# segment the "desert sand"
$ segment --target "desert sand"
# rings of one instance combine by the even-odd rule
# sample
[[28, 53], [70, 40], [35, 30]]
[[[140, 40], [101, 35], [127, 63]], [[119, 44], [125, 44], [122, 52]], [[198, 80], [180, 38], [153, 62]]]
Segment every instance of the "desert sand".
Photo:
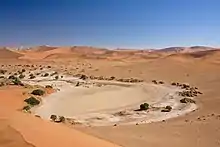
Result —
[[[42, 46], [23, 51], [5, 51], [1, 53], [7, 52], [7, 58], [1, 60], [2, 69], [7, 69], [9, 73], [13, 73], [20, 69], [25, 68], [27, 74], [38, 72], [43, 73], [53, 70], [66, 76], [72, 76], [78, 74], [83, 74], [89, 76], [97, 76], [123, 78], [137, 78], [145, 81], [142, 83], [152, 84], [151, 80], [161, 80], [165, 82], [162, 86], [170, 85], [171, 82], [188, 83], [193, 86], [198, 87], [203, 94], [195, 98], [197, 107], [195, 111], [176, 117], [171, 118], [150, 123], [131, 124], [105, 125], [90, 125], [89, 127], [85, 125], [74, 125], [70, 127], [63, 124], [58, 124], [36, 117], [32, 114], [23, 113], [21, 110], [24, 105], [23, 100], [28, 96], [21, 94], [28, 89], [14, 86], [4, 86], [0, 88], [1, 105], [0, 118], [0, 128], [1, 142], [1, 146], [14, 146], [13, 143], [18, 143], [18, 146], [69, 146], [116, 146], [133, 147], [156, 146], [154, 147], [175, 146], [205, 147], [209, 146], [216, 147], [220, 146], [220, 127], [219, 123], [220, 119], [220, 100], [219, 96], [220, 76], [220, 61], [219, 50], [214, 48], [199, 47], [185, 48], [174, 48], [156, 51], [147, 50], [143, 51], [139, 50], [134, 50], [130, 51], [124, 50], [115, 50], [97, 49], [89, 47], [72, 48], [70, 47], [49, 47]], [[78, 104], [75, 109], [74, 103], [69, 115], [88, 114], [93, 111], [104, 112], [110, 112], [119, 108], [129, 108], [138, 107], [141, 102], [147, 101], [151, 102], [161, 98], [161, 89], [153, 95], [149, 95], [149, 92], [144, 92], [139, 88], [110, 86], [99, 87], [97, 91], [95, 87], [74, 91], [69, 86], [59, 87], [57, 92], [47, 96], [42, 100], [50, 102], [42, 107], [40, 114], [45, 112], [43, 109], [49, 110], [46, 105], [52, 105], [51, 112], [57, 111], [61, 115], [65, 109], [58, 107], [57, 103], [68, 103], [72, 102]], [[69, 95], [73, 95], [74, 99], [70, 101], [67, 99], [63, 101], [51, 102], [50, 97], [62, 99]], [[109, 93], [114, 94], [115, 101], [109, 101], [111, 98]], [[86, 100], [90, 106], [83, 105], [78, 106]], [[95, 97], [100, 104], [89, 99]], [[146, 89], [152, 92], [152, 85]], [[122, 99], [117, 99], [118, 94], [121, 94]], [[115, 105], [106, 105], [106, 101]], [[86, 98], [85, 92], [91, 93]], [[139, 97], [134, 101], [133, 96]], [[41, 71], [40, 66], [44, 68]], [[124, 101], [127, 96], [128, 100]], [[97, 108], [93, 107], [97, 104]], [[13, 135], [13, 138], [9, 137]]]
[[[1, 111], [0, 115], [1, 119], [1, 133], [4, 138], [1, 137], [2, 141], [1, 146], [30, 146], [42, 147], [55, 146], [53, 147], [60, 146], [88, 146], [88, 144], [92, 146], [118, 146], [87, 135], [72, 129], [68, 129], [67, 127], [60, 125], [52, 124], [48, 122], [42, 120], [29, 114], [25, 114], [21, 112], [17, 111], [22, 107], [21, 99], [24, 99], [24, 96], [22, 95], [23, 89], [16, 87], [8, 87], [5, 89], [1, 89], [0, 92], [1, 97], [5, 97], [8, 99], [1, 98]], [[11, 137], [13, 134], [14, 138]]]

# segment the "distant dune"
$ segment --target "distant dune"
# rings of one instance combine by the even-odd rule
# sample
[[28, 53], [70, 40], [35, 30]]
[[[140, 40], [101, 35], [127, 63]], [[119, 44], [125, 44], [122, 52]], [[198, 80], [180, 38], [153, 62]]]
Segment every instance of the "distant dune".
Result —
[[23, 55], [21, 54], [20, 54], [16, 52], [15, 52], [3, 47], [4, 48], [0, 48], [0, 59], [16, 59], [20, 57], [21, 56]]
[[[93, 146], [99, 146], [110, 147], [120, 145], [126, 147], [143, 147], [148, 146], [165, 147], [169, 146], [188, 147], [219, 147], [220, 129], [219, 130], [220, 110], [220, 93], [219, 89], [220, 85], [220, 49], [216, 48], [202, 46], [184, 47], [173, 47], [157, 50], [116, 49], [112, 50], [101, 48], [82, 46], [65, 46], [59, 47], [40, 46], [23, 49], [15, 49], [4, 47], [0, 48], [0, 58], [1, 68], [7, 70], [6, 76], [11, 75], [25, 68], [25, 77], [22, 81], [26, 79], [31, 82], [34, 79], [29, 79], [32, 73], [40, 79], [48, 78], [41, 76], [46, 73], [50, 74], [56, 70], [60, 78], [54, 81], [61, 82], [66, 78], [70, 77], [70, 80], [77, 75], [85, 75], [90, 78], [95, 77], [101, 80], [112, 77], [118, 79], [140, 79], [147, 83], [155, 80], [164, 82], [164, 86], [170, 86], [171, 82], [186, 83], [201, 90], [201, 94], [195, 100], [198, 106], [198, 110], [184, 116], [155, 123], [130, 125], [125, 125], [115, 124], [111, 126], [99, 127], [87, 127], [76, 124], [72, 128], [42, 120], [25, 113], [21, 113], [20, 109], [25, 106], [24, 99], [29, 98], [29, 94], [33, 87], [4, 86], [0, 87], [0, 110], [0, 146], [9, 147], [30, 147], [34, 146], [39, 147], [78, 146], [82, 147]], [[124, 93], [135, 98], [135, 100], [140, 97], [137, 92], [133, 91], [123, 91], [123, 97]], [[93, 101], [102, 107], [105, 105], [99, 101]], [[88, 135], [92, 135], [110, 142], [108, 142], [98, 139]], [[172, 102], [173, 99], [172, 95], [166, 94]], [[94, 98], [104, 97], [97, 93]], [[109, 94], [109, 102], [114, 101]], [[96, 120], [106, 120], [102, 118], [95, 117]], [[89, 104], [86, 100], [82, 107]], [[97, 89], [101, 89], [102, 84], [98, 85]], [[162, 115], [168, 115], [169, 113], [158, 113]], [[51, 85], [56, 89], [53, 83], [46, 83]], [[170, 105], [170, 103], [166, 103], [162, 107]], [[75, 108], [75, 104], [68, 103]], [[48, 76], [49, 79], [53, 79], [53, 76]], [[81, 84], [77, 89], [83, 88]], [[85, 87], [91, 90], [89, 86], [85, 85]], [[141, 83], [139, 84], [146, 88], [146, 86]], [[140, 102], [135, 107], [139, 108]], [[60, 106], [58, 102], [56, 107]], [[80, 131], [87, 133], [85, 134], [81, 133]], [[79, 95], [80, 100], [83, 98]], [[105, 104], [109, 107], [109, 103]], [[74, 93], [73, 97], [77, 96]], [[170, 111], [176, 110], [175, 108]]]
[[50, 51], [57, 48], [58, 47], [54, 47], [43, 45], [42, 46], [38, 46], [29, 48], [29, 50], [37, 52], [41, 52]]
[[172, 53], [187, 53], [194, 52], [203, 51], [212, 50], [216, 50], [216, 48], [209, 47], [203, 46], [194, 46], [190, 47], [171, 47], [158, 50], [155, 51], [157, 52]]
[[219, 53], [217, 48], [203, 46], [181, 47], [172, 47], [155, 50], [149, 49], [151, 50], [125, 49], [121, 49], [109, 50], [104, 48], [100, 48], [87, 46], [71, 46], [55, 47], [43, 45], [44, 46], [37, 46], [26, 49], [19, 50], [14, 52], [3, 47], [0, 51], [0, 58], [14, 58], [34, 60], [41, 60], [46, 59], [50, 60], [59, 59], [72, 59], [76, 58], [89, 59], [97, 59], [120, 60], [149, 60], [156, 59], [160, 58], [173, 59], [181, 61], [195, 59], [203, 59], [210, 60], [206, 58], [212, 58], [218, 59], [218, 55], [213, 55]]

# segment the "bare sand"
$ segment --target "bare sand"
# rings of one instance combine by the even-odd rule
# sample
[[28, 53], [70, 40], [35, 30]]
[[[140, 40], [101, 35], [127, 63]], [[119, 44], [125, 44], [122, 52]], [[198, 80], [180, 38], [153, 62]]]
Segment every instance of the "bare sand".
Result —
[[[176, 82], [185, 83], [199, 87], [203, 94], [195, 99], [199, 107], [196, 111], [180, 117], [170, 119], [163, 122], [152, 123], [136, 125], [100, 126], [93, 127], [75, 126], [72, 131], [61, 125], [53, 124], [30, 115], [17, 113], [17, 109], [21, 106], [20, 100], [16, 102], [15, 98], [23, 98], [15, 89], [9, 89], [6, 94], [1, 92], [1, 109], [0, 113], [1, 119], [7, 119], [6, 123], [1, 123], [2, 127], [9, 125], [16, 130], [19, 136], [10, 137], [6, 138], [7, 141], [11, 139], [18, 143], [17, 146], [31, 146], [30, 144], [37, 146], [62, 146], [60, 145], [82, 146], [77, 141], [87, 143], [87, 137], [79, 135], [77, 129], [83, 132], [125, 147], [138, 147], [153, 146], [157, 147], [176, 146], [183, 147], [187, 146], [192, 147], [208, 147], [206, 146], [216, 147], [220, 147], [220, 127], [219, 123], [220, 119], [220, 93], [219, 89], [220, 85], [220, 68], [219, 51], [205, 53], [207, 52], [200, 53], [188, 54], [174, 53], [174, 56], [168, 56], [171, 54], [162, 52], [143, 53], [138, 51], [133, 53], [125, 54], [121, 52], [114, 52], [110, 51], [103, 55], [95, 56], [93, 53], [89, 59], [88, 55], [75, 57], [75, 54], [71, 54], [65, 52], [50, 56], [49, 52], [45, 53], [38, 53], [34, 51], [29, 55], [27, 53], [25, 58], [30, 60], [17, 60], [13, 59], [1, 60], [1, 63], [15, 71], [19, 67], [11, 67], [8, 65], [24, 64], [43, 65], [44, 69], [48, 65], [52, 65], [60, 72], [64, 72], [70, 74], [82, 73], [87, 75], [106, 76], [108, 77], [113, 76], [120, 78], [136, 77], [149, 82], [154, 79], [162, 80], [166, 83]], [[96, 138], [92, 137], [88, 142], [95, 142]], [[12, 134], [16, 134], [14, 130], [10, 134], [5, 136], [12, 136]], [[8, 129], [3, 129], [3, 132], [10, 132]], [[50, 57], [50, 59], [42, 59], [46, 57]], [[92, 144], [89, 143], [89, 146], [96, 146]], [[27, 69], [32, 70], [34, 69], [25, 67]], [[24, 137], [21, 139], [20, 133]], [[5, 145], [1, 142], [0, 146]], [[4, 105], [8, 107], [6, 109]], [[74, 136], [73, 138], [69, 136]]]

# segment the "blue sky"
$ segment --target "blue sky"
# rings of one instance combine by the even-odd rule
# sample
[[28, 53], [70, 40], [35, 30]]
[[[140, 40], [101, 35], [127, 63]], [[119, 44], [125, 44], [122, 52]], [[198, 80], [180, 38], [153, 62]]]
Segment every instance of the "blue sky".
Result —
[[128, 48], [159, 48], [171, 46], [186, 46], [197, 45], [220, 46], [220, 0], [0, 0], [0, 46], [18, 46], [47, 45], [82, 45], [117, 48], [115, 47]]

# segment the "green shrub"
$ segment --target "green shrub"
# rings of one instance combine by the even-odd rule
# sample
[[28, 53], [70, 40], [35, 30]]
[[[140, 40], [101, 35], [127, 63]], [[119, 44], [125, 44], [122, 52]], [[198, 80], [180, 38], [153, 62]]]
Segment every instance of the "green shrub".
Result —
[[156, 84], [157, 84], [157, 81], [156, 80], [152, 80], [153, 83]]
[[180, 100], [180, 103], [196, 103], [196, 101], [192, 99], [188, 98], [184, 98]]
[[164, 82], [163, 81], [159, 81], [159, 84], [164, 84]]
[[29, 106], [24, 106], [22, 109], [23, 110], [28, 111], [32, 108]]
[[173, 109], [172, 108], [171, 106], [166, 106], [165, 108], [160, 111], [163, 112], [169, 112]]
[[65, 122], [65, 117], [64, 116], [60, 116], [59, 119], [60, 119], [59, 122]]
[[12, 82], [15, 86], [16, 85], [24, 86], [22, 82], [17, 78], [16, 78], [12, 80]]
[[46, 73], [42, 76], [46, 77], [49, 76], [49, 75], [50, 74]]
[[45, 91], [44, 91], [40, 89], [35, 89], [37, 90], [33, 90], [31, 94], [41, 96], [45, 94]]
[[176, 86], [177, 84], [178, 83], [172, 82], [171, 85]]
[[54, 88], [50, 85], [46, 85], [45, 88], [51, 89]]
[[149, 109], [149, 104], [148, 103], [144, 103], [140, 105], [140, 110], [145, 110]]
[[55, 79], [58, 80], [59, 78], [59, 76], [55, 76]]
[[33, 97], [30, 97], [30, 98], [23, 100], [28, 104], [34, 106], [40, 104], [40, 101], [37, 99]]
[[18, 76], [20, 77], [18, 78], [22, 79], [26, 76], [22, 74]]
[[7, 78], [10, 79], [15, 79], [17, 78], [13, 75], [11, 75]]
[[170, 106], [166, 106], [165, 109], [167, 109], [171, 110], [173, 108]]
[[30, 74], [30, 79], [33, 79], [37, 77], [32, 74]]
[[112, 76], [108, 79], [113, 80], [116, 78], [113, 76]]
[[50, 118], [51, 120], [55, 121], [57, 118], [57, 116], [55, 115], [51, 115]]
[[4, 74], [8, 71], [6, 70], [2, 70], [1, 68], [0, 73], [0, 74]]
[[50, 118], [53, 122], [60, 123], [65, 122], [65, 118], [66, 117], [62, 116], [51, 115]]
[[80, 74], [80, 79], [85, 80], [88, 78], [86, 75], [82, 74], [81, 76]]

